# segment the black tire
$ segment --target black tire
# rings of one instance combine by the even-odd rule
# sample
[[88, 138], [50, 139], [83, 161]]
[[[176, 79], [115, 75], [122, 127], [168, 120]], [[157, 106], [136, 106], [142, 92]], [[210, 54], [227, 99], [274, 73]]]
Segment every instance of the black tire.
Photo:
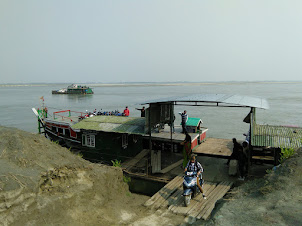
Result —
[[186, 207], [189, 206], [191, 198], [191, 194], [189, 195], [184, 196], [184, 204]]

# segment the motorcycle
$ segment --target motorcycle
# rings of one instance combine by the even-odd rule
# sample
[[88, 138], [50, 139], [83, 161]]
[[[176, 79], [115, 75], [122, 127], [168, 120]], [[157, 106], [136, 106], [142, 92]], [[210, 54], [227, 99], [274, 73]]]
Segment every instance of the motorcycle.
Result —
[[[196, 196], [199, 191], [198, 187], [197, 186], [197, 173], [195, 172], [185, 172], [185, 174], [183, 184], [183, 189], [184, 203], [186, 207], [190, 204], [190, 200]], [[199, 181], [201, 187], [203, 183], [203, 180], [201, 179]]]

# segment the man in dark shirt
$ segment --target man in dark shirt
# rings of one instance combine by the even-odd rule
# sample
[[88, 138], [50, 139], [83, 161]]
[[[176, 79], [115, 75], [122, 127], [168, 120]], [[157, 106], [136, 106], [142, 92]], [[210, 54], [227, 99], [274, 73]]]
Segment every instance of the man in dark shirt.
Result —
[[242, 148], [241, 144], [238, 143], [236, 139], [237, 138], [234, 138], [232, 139], [233, 143], [233, 151], [231, 155], [226, 164], [229, 165], [231, 159], [239, 160], [238, 159], [238, 153], [240, 148]]
[[238, 149], [238, 162], [239, 176], [239, 180], [244, 180], [247, 173], [248, 165], [248, 158], [247, 154], [248, 144], [245, 140], [242, 145], [243, 146]]
[[137, 109], [135, 110], [140, 110], [141, 112], [141, 117], [145, 117], [145, 107], [143, 105], [142, 109], [135, 108]]

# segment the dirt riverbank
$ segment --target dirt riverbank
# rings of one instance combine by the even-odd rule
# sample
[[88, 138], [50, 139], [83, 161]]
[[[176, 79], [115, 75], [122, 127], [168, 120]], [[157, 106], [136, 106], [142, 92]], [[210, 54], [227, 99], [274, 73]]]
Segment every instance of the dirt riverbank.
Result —
[[123, 175], [121, 169], [98, 164], [94, 164], [87, 161], [41, 136], [12, 128], [0, 127], [0, 225], [130, 225], [171, 225], [180, 224], [184, 217], [164, 215], [160, 211], [153, 213], [142, 205], [149, 197], [130, 193], [127, 184], [123, 182]]

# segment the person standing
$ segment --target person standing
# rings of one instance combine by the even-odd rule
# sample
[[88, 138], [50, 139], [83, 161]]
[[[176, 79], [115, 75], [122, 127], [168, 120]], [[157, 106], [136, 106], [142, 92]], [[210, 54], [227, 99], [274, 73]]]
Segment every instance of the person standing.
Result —
[[239, 148], [238, 155], [238, 160], [239, 178], [237, 179], [241, 180], [244, 180], [247, 173], [248, 165], [248, 158], [247, 154], [248, 144], [245, 140], [242, 144], [242, 147]]
[[181, 116], [182, 131], [182, 133], [185, 133], [186, 135], [187, 131], [186, 125], [188, 118], [187, 112], [185, 109], [183, 113], [179, 112], [179, 113]]
[[141, 117], [145, 117], [145, 107], [143, 105], [142, 109], [135, 108], [137, 109], [135, 110], [140, 110], [141, 112]]
[[167, 124], [171, 127], [172, 133], [175, 133], [174, 120], [175, 122], [175, 115], [173, 115], [172, 122], [170, 122]]
[[126, 108], [125, 108], [123, 113], [125, 114], [123, 115], [128, 117], [130, 114], [130, 112], [127, 105]]
[[192, 150], [191, 149], [191, 137], [187, 132], [186, 135], [185, 140], [180, 144], [183, 145], [183, 168], [185, 168], [188, 162], [191, 157]]
[[233, 159], [238, 160], [238, 153], [240, 148], [242, 148], [242, 146], [237, 142], [236, 138], [234, 138], [232, 139], [233, 143], [233, 151], [231, 155], [226, 164], [229, 165], [230, 161], [231, 160]]

